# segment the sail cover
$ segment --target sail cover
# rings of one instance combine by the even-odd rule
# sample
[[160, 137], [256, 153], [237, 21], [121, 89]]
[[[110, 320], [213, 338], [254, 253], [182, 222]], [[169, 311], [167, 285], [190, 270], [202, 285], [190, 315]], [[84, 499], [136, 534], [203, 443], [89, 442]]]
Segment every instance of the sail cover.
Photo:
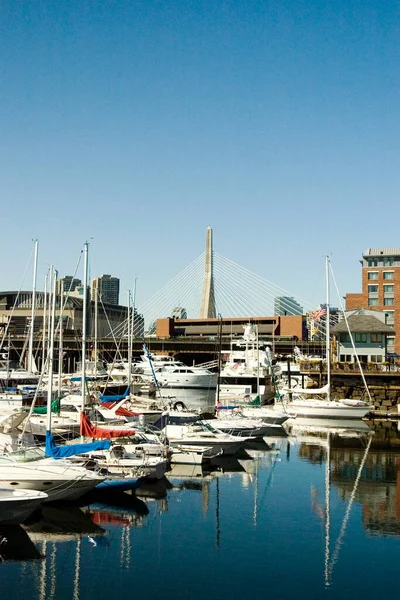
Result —
[[321, 388], [311, 388], [307, 389], [301, 388], [295, 388], [291, 389], [287, 388], [282, 389], [281, 391], [287, 393], [291, 393], [299, 395], [300, 394], [308, 394], [315, 395], [328, 394], [329, 390], [329, 384], [327, 384]]
[[89, 418], [82, 413], [81, 416], [80, 431], [82, 436], [90, 437], [93, 438], [108, 439], [120, 437], [127, 437], [135, 435], [135, 429], [111, 429], [96, 426], [90, 422]]
[[129, 395], [129, 386], [128, 386], [123, 394], [119, 395], [105, 394], [101, 394], [100, 396], [100, 400], [104, 403], [110, 401], [117, 401], [121, 400], [125, 398]]
[[[119, 406], [115, 412], [116, 415], [121, 416], [132, 417], [136, 417], [140, 416], [140, 413], [134, 412], [122, 406]], [[117, 402], [102, 402], [102, 407], [104, 407], [111, 410], [117, 406]]]
[[[57, 398], [51, 403], [51, 412], [55, 413], [59, 413], [60, 411], [60, 400], [61, 399]], [[38, 414], [47, 414], [47, 404], [46, 406], [42, 406], [36, 407], [33, 408], [33, 413]]]
[[45, 455], [57, 459], [61, 459], [88, 452], [109, 449], [110, 445], [110, 440], [105, 441], [88, 443], [75, 444], [58, 446], [54, 443], [54, 439], [50, 431], [46, 431]]

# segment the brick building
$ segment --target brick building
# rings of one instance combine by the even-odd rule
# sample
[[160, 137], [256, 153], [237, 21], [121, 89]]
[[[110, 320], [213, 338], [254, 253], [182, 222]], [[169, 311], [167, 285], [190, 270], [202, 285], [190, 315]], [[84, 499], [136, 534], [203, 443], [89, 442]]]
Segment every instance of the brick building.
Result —
[[279, 316], [274, 316], [270, 317], [234, 318], [226, 318], [220, 319], [216, 318], [198, 319], [179, 319], [167, 318], [157, 319], [156, 326], [156, 337], [161, 338], [186, 337], [218, 337], [220, 330], [223, 337], [239, 337], [243, 336], [244, 328], [250, 321], [258, 326], [258, 333], [260, 337], [290, 338], [299, 341], [307, 341], [307, 335], [306, 321], [304, 315]]
[[387, 354], [395, 352], [400, 355], [400, 335], [395, 333], [400, 331], [400, 248], [370, 248], [365, 251], [361, 261], [362, 269], [362, 293], [350, 293], [346, 295], [346, 310], [365, 308], [386, 312], [386, 324], [394, 327], [393, 336], [387, 336]]

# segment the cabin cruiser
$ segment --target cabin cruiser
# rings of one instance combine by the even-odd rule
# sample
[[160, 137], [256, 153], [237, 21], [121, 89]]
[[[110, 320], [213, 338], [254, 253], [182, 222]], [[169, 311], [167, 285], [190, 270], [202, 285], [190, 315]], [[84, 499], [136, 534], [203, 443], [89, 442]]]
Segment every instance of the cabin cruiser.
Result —
[[179, 366], [184, 364], [180, 361], [176, 361], [172, 356], [164, 354], [153, 354], [145, 352], [146, 353], [142, 354], [136, 362], [132, 363], [132, 369], [133, 373], [138, 373], [150, 376], [153, 372], [153, 370], [165, 366], [163, 365], [174, 366]]
[[210, 425], [200, 420], [198, 414], [189, 412], [175, 411], [164, 411], [160, 417], [153, 425], [154, 428], [162, 432], [171, 447], [180, 446], [185, 446], [186, 448], [201, 447], [211, 447], [214, 454], [234, 455], [241, 449], [242, 449], [249, 438], [245, 437], [239, 438], [219, 431], [215, 429]]
[[52, 501], [64, 499], [76, 499], [85, 493], [91, 490], [99, 484], [104, 481], [105, 477], [88, 470], [84, 467], [75, 465], [65, 460], [56, 460], [52, 458], [45, 457], [44, 449], [37, 447], [9, 453], [0, 457], [0, 477], [2, 488], [11, 490], [16, 489], [22, 489], [42, 491], [48, 495], [47, 501]]
[[281, 429], [281, 425], [265, 423], [259, 420], [246, 417], [241, 413], [232, 413], [228, 415], [221, 415], [221, 413], [217, 413], [217, 418], [203, 421], [212, 427], [217, 430], [234, 436], [254, 438], [261, 438], [265, 436], [277, 434]]
[[216, 390], [218, 375], [205, 368], [197, 367], [189, 367], [181, 363], [182, 364], [166, 365], [156, 368], [154, 372], [158, 382], [162, 387], [175, 388], [182, 388], [211, 389]]
[[4, 362], [0, 367], [0, 386], [3, 390], [6, 387], [16, 387], [21, 390], [25, 386], [31, 386], [36, 387], [39, 381], [39, 375], [38, 375], [19, 366], [11, 366], [11, 364], [4, 365]]

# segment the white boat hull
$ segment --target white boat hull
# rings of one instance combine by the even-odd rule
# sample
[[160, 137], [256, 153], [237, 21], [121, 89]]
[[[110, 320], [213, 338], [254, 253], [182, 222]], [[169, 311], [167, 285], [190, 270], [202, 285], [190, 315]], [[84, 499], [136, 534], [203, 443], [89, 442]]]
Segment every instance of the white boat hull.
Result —
[[2, 489], [14, 490], [19, 489], [34, 490], [45, 492], [48, 496], [47, 501], [53, 501], [65, 499], [76, 499], [92, 489], [99, 483], [105, 479], [83, 469], [78, 470], [67, 464], [63, 469], [49, 465], [39, 467], [19, 465], [0, 465], [0, 477]]
[[294, 417], [298, 416], [305, 417], [311, 417], [341, 419], [363, 419], [372, 409], [372, 407], [364, 403], [345, 404], [349, 401], [343, 401], [303, 400], [294, 400], [291, 402], [283, 402], [283, 405], [289, 416]]
[[47, 494], [42, 492], [34, 491], [23, 489], [8, 489], [4, 487], [0, 489], [0, 524], [19, 524], [21, 523], [48, 498]]

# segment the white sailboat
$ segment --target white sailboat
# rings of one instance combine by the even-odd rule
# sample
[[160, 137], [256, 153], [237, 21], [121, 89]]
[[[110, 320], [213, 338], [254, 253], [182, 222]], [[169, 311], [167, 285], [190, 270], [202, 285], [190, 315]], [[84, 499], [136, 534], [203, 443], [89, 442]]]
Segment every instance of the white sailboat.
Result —
[[[285, 390], [286, 394], [294, 398], [287, 400], [285, 396], [282, 403], [289, 416], [316, 417], [339, 419], [360, 419], [364, 417], [374, 408], [366, 402], [361, 400], [349, 399], [341, 399], [335, 400], [331, 399], [330, 336], [330, 309], [329, 268], [329, 258], [327, 255], [325, 264], [326, 266], [326, 354], [327, 376], [327, 384], [323, 388], [317, 389], [303, 389]], [[304, 395], [311, 395], [315, 398], [305, 398]]]

